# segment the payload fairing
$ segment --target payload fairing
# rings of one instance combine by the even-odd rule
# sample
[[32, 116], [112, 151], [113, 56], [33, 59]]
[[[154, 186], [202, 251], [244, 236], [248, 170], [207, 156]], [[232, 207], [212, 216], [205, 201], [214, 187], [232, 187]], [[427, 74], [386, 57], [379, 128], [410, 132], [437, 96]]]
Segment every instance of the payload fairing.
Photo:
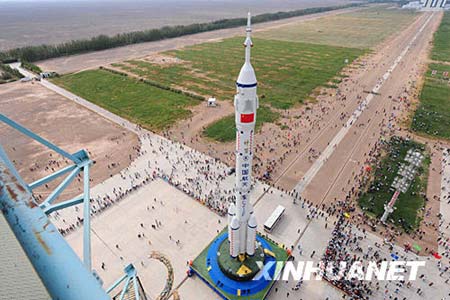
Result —
[[254, 255], [256, 246], [256, 234], [257, 224], [250, 198], [254, 135], [256, 118], [256, 112], [259, 105], [257, 94], [257, 82], [254, 70], [250, 62], [250, 52], [253, 45], [251, 39], [251, 16], [248, 12], [248, 17], [246, 33], [246, 39], [244, 43], [245, 51], [245, 62], [241, 69], [236, 83], [237, 91], [234, 99], [236, 132], [236, 172], [235, 193], [236, 203], [229, 206], [228, 215], [228, 230], [230, 246], [230, 255], [233, 257], [246, 254], [250, 256]]

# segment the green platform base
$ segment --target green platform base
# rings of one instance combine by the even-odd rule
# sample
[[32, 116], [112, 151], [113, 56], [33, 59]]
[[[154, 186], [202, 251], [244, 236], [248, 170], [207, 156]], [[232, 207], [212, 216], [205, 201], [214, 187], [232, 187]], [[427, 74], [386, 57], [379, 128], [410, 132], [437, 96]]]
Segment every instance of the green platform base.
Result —
[[260, 271], [260, 267], [258, 265], [258, 261], [262, 265], [264, 261], [265, 256], [263, 250], [260, 246], [255, 250], [255, 254], [252, 256], [246, 256], [242, 263], [239, 258], [232, 258], [229, 254], [229, 250], [230, 244], [227, 238], [222, 243], [217, 254], [219, 266], [223, 273], [228, 277], [238, 281], [245, 281], [250, 280]]
[[213, 240], [199, 255], [193, 262], [190, 269], [195, 274], [220, 296], [221, 299], [228, 300], [264, 300], [269, 293], [275, 282], [276, 281], [268, 281], [260, 278], [256, 263], [258, 254], [260, 258], [265, 257], [265, 261], [274, 261], [282, 262], [275, 265], [270, 275], [274, 277], [281, 271], [289, 257], [288, 252], [282, 244], [279, 244], [265, 236], [260, 234], [257, 235], [257, 240], [259, 244], [264, 244], [263, 248], [271, 250], [266, 255], [261, 247], [253, 257], [245, 259], [251, 272], [245, 280], [242, 278], [236, 278], [237, 273], [242, 263], [230, 257], [226, 228], [222, 232], [217, 235]]

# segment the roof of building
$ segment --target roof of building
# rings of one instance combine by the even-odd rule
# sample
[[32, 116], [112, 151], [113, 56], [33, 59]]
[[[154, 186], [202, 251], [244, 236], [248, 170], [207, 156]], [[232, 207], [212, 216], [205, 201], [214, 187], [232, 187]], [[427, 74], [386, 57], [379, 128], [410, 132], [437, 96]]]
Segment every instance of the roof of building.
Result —
[[50, 300], [51, 298], [41, 280], [29, 260], [2, 213], [0, 213], [0, 272], [0, 280], [2, 288], [0, 290], [0, 300]]

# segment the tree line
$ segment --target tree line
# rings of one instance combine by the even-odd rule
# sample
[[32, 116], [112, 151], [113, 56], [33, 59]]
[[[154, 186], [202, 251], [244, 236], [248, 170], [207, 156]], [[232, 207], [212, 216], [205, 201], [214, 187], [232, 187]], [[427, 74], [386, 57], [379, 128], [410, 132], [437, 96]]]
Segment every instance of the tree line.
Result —
[[21, 63], [21, 67], [37, 74], [40, 74], [42, 71], [42, 69], [38, 66], [32, 63], [28, 62], [24, 60], [22, 60]]
[[[204, 23], [197, 23], [188, 25], [166, 26], [156, 29], [152, 29], [141, 31], [137, 31], [126, 33], [122, 33], [111, 36], [103, 35], [96, 36], [89, 39], [74, 40], [54, 45], [42, 45], [22, 47], [0, 52], [0, 61], [7, 63], [19, 60], [30, 62], [71, 55], [114, 48], [139, 43], [155, 41], [203, 32], [236, 27], [243, 26], [247, 23], [245, 18], [230, 18]], [[268, 13], [257, 15], [252, 18], [252, 23], [259, 23], [277, 20], [311, 14], [358, 6], [362, 5], [362, 3], [352, 3], [352, 4], [324, 7], [309, 8], [285, 12]]]

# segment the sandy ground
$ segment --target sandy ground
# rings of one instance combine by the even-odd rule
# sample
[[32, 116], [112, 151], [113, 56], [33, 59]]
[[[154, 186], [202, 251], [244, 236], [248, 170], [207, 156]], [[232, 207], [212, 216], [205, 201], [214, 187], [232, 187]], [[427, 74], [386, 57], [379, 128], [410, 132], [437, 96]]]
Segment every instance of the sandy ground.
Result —
[[[143, 57], [152, 53], [176, 49], [186, 46], [217, 40], [242, 34], [243, 28], [231, 28], [185, 36], [177, 38], [153, 42], [138, 44], [101, 51], [78, 55], [58, 58], [42, 61], [37, 63], [43, 70], [50, 71], [54, 71], [60, 74], [72, 73], [82, 70], [96, 68], [100, 66], [131, 59]], [[271, 29], [288, 24], [293, 24], [307, 20], [329, 15], [333, 15], [360, 9], [362, 8], [351, 8], [304, 16], [264, 23], [254, 25], [254, 31]]]
[[[96, 185], [127, 167], [131, 160], [135, 158], [135, 149], [140, 146], [136, 135], [100, 117], [96, 114], [81, 106], [69, 101], [57, 94], [52, 92], [38, 84], [16, 82], [3, 85], [0, 91], [0, 111], [8, 117], [55, 144], [70, 153], [74, 153], [81, 149], [87, 150], [95, 164], [91, 171], [91, 184]], [[38, 143], [7, 126], [2, 123], [0, 127], [0, 133], [2, 144], [10, 158], [26, 182], [30, 183], [47, 175], [67, 165], [66, 159]], [[78, 195], [82, 190], [78, 177], [60, 198], [68, 198]], [[44, 186], [38, 189], [36, 194], [41, 200], [45, 198], [56, 184], [49, 184], [49, 189]]]

